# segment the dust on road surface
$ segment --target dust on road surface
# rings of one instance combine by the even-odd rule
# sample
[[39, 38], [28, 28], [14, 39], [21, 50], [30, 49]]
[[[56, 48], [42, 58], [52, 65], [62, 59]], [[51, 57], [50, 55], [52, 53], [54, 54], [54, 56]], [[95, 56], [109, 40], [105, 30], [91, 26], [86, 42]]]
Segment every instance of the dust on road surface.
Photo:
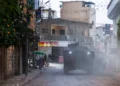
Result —
[[63, 65], [59, 64], [50, 64], [50, 66], [43, 69], [42, 73], [40, 73], [40, 75], [35, 79], [29, 83], [24, 86], [120, 86], [120, 77], [116, 77], [112, 75], [89, 75], [85, 73], [83, 72], [85, 71], [72, 71], [67, 75], [66, 76], [63, 72]]

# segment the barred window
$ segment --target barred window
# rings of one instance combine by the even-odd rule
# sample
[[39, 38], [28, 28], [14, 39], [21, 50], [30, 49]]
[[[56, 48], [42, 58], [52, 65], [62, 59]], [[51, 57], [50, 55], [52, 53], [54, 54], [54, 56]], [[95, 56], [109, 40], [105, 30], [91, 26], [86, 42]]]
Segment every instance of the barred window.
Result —
[[65, 30], [60, 30], [60, 35], [65, 35]]
[[52, 29], [52, 34], [55, 34], [55, 29]]

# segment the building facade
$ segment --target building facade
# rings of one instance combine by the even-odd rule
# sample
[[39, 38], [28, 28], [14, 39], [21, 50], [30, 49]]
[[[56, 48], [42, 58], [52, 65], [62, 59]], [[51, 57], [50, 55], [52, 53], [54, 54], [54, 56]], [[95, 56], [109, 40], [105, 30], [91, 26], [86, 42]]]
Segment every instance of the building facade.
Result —
[[95, 40], [94, 36], [95, 38], [95, 30], [96, 24], [95, 26], [96, 22], [96, 11], [94, 7], [95, 4], [92, 2], [78, 1], [64, 1], [66, 2], [62, 2], [61, 13], [61, 19], [63, 19], [67, 20], [81, 22], [79, 21], [85, 22], [91, 24], [92, 29], [89, 30], [89, 32], [90, 36], [94, 39], [92, 40]]
[[105, 52], [107, 54], [108, 53], [109, 55], [111, 51], [115, 46], [116, 48], [116, 44], [114, 40], [112, 39], [114, 38], [113, 31], [113, 25], [109, 24], [107, 24], [97, 27], [96, 28], [96, 48], [98, 48], [101, 52]]
[[[65, 1], [67, 2], [62, 2], [61, 13], [61, 19], [69, 20], [74, 21], [78, 21], [79, 22], [80, 21], [90, 23], [95, 22], [95, 10], [91, 5], [92, 1], [91, 3], [90, 3], [82, 1]], [[95, 3], [92, 4], [93, 6], [94, 4]], [[94, 16], [91, 16], [92, 15]]]
[[105, 54], [103, 55], [105, 56], [101, 57], [105, 62], [107, 70], [110, 69], [108, 70], [112, 72], [115, 71], [119, 71], [119, 64], [120, 66], [119, 61], [119, 56], [118, 51], [119, 53], [117, 42], [114, 34], [113, 25], [110, 24], [106, 24], [98, 27], [96, 27], [96, 46], [97, 50], [98, 50], [103, 53]]
[[[89, 35], [88, 31], [90, 28], [90, 24], [82, 22], [71, 21], [62, 19], [44, 19], [43, 21], [39, 23], [39, 28], [40, 28], [38, 32], [40, 32], [41, 35], [40, 40], [42, 43], [38, 46], [40, 47], [40, 51], [45, 53], [48, 54], [52, 54], [55, 58], [59, 58], [58, 57], [63, 55], [63, 50], [69, 46], [67, 45], [73, 42], [78, 41], [79, 41], [80, 44], [84, 44], [84, 43], [87, 38], [92, 39], [88, 37], [90, 36]], [[46, 42], [48, 44], [42, 44]], [[48, 52], [50, 53], [47, 53]]]
[[115, 57], [117, 58], [113, 58], [116, 60], [116, 68], [119, 69], [120, 69], [119, 67], [120, 63], [119, 62], [120, 58], [119, 60], [120, 53], [119, 55], [120, 51], [120, 43], [118, 39], [117, 38], [117, 34], [118, 26], [117, 25], [120, 19], [120, 9], [119, 11], [120, 7], [120, 0], [111, 0], [107, 8], [108, 14], [108, 18], [112, 20], [113, 20], [113, 29], [114, 41], [116, 45], [116, 46], [113, 51], [114, 53], [113, 52], [114, 56]]
[[49, 9], [43, 9], [42, 8], [41, 13], [43, 19], [47, 19], [51, 17], [53, 19], [57, 18], [57, 14], [55, 10]]
[[118, 27], [117, 24], [120, 19], [120, 10], [119, 12], [120, 6], [120, 0], [111, 0], [107, 8], [108, 12], [108, 19], [109, 17], [112, 21], [113, 19], [113, 26], [115, 35], [117, 36], [117, 31]]
[[[29, 53], [26, 52], [26, 46], [22, 46], [25, 44], [18, 46], [11, 46], [7, 48], [5, 47], [0, 47], [0, 81], [2, 81], [8, 78], [12, 77], [16, 75], [25, 74], [25, 69], [26, 71], [25, 67], [25, 63], [27, 63], [28, 59], [26, 61], [25, 57], [26, 53], [29, 54], [30, 52], [31, 47], [30, 43], [28, 44], [29, 48]], [[34, 31], [35, 31], [36, 23], [35, 11], [37, 10], [38, 6], [39, 0], [21, 0], [19, 1], [23, 4], [24, 3], [25, 5], [29, 5], [27, 9], [26, 6], [23, 10], [23, 11], [26, 15], [27, 11], [33, 16], [31, 16], [29, 21], [30, 23], [29, 27]]]

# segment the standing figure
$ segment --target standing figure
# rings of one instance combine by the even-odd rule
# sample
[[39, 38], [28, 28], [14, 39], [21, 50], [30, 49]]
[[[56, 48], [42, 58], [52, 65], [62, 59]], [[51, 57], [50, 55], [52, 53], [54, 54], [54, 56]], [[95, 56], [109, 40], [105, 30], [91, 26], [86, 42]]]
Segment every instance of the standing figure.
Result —
[[46, 66], [47, 55], [44, 55], [43, 60], [44, 65]]

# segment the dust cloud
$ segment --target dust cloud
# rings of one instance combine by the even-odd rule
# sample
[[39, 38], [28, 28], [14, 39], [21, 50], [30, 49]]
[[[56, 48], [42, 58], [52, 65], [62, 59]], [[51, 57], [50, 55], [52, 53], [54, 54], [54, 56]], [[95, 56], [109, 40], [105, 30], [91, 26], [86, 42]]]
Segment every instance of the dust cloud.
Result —
[[103, 48], [100, 49], [96, 47], [95, 54], [94, 70], [96, 73], [103, 73], [112, 74], [120, 72], [120, 41], [117, 40], [117, 36], [116, 39], [113, 35], [113, 37], [109, 38], [106, 43], [107, 44], [101, 47]]

